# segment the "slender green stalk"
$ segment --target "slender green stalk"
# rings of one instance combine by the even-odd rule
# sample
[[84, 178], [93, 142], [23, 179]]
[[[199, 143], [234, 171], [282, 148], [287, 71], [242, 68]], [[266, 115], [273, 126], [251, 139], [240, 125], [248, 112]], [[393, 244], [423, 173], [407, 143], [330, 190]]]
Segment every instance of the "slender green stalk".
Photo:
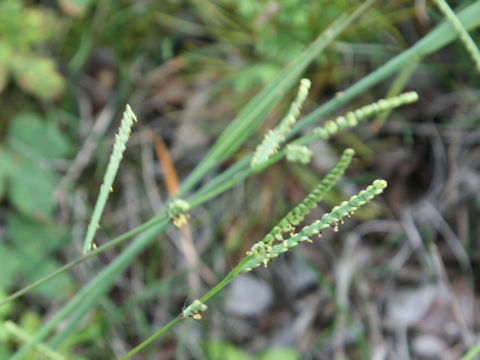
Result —
[[166, 325], [163, 327], [158, 331], [142, 342], [141, 344], [134, 348], [124, 356], [119, 360], [122, 360], [128, 359], [131, 357], [136, 354], [143, 349], [160, 336], [167, 332], [169, 330], [179, 322], [182, 320], [182, 317], [179, 315], [171, 321]]
[[99, 226], [100, 219], [110, 192], [113, 192], [113, 182], [117, 172], [129, 139], [132, 127], [136, 117], [129, 105], [127, 104], [118, 133], [115, 137], [115, 141], [110, 159], [104, 177], [90, 222], [87, 231], [84, 242], [83, 251], [85, 255], [90, 251], [95, 234]]
[[478, 48], [471, 37], [454, 12], [445, 0], [433, 0], [439, 8], [458, 33], [460, 39], [464, 45], [471, 56], [476, 66], [477, 71], [480, 72], [480, 52]]
[[5, 298], [0, 301], [0, 306], [18, 298], [60, 274], [65, 272], [91, 258], [113, 247], [117, 246], [123, 242], [149, 229], [154, 226], [167, 220], [168, 219], [163, 212], [158, 216], [139, 226], [115, 238], [110, 241], [85, 255], [82, 256], [59, 268], [51, 273], [32, 283]]
[[[238, 275], [242, 272], [242, 268], [251, 260], [252, 256], [247, 256], [221, 281], [216, 285], [201, 298], [199, 299], [201, 303], [205, 303], [207, 301], [227, 285]], [[124, 360], [129, 358], [137, 353], [143, 349], [160, 336], [164, 334], [171, 328], [179, 322], [184, 318], [184, 311], [180, 314], [174, 319], [133, 349], [123, 357], [120, 360]]]
[[471, 360], [478, 359], [478, 358], [480, 355], [480, 342], [479, 342], [465, 354], [464, 354], [460, 360]]

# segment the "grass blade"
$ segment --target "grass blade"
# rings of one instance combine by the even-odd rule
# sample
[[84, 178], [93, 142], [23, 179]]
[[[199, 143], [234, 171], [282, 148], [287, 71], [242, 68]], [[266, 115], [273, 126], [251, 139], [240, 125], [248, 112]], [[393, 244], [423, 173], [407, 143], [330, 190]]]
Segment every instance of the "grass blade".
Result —
[[[423, 57], [436, 51], [451, 42], [457, 37], [457, 33], [450, 23], [444, 23], [436, 28], [410, 48], [404, 51], [390, 60], [385, 64], [356, 83], [345, 91], [340, 95], [329, 101], [308, 115], [298, 121], [291, 131], [290, 136], [293, 136], [303, 129], [315, 122], [326, 114], [346, 103], [358, 95], [382, 81], [394, 73], [402, 68], [410, 62]], [[480, 24], [480, 2], [477, 2], [462, 10], [458, 15], [458, 19], [466, 29], [472, 29], [476, 27]]]

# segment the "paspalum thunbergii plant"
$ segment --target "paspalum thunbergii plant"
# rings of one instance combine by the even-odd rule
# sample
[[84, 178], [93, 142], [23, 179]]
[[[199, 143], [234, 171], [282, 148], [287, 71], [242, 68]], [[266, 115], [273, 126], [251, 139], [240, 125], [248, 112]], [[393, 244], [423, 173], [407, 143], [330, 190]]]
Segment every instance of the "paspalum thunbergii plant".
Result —
[[[345, 217], [349, 217], [360, 207], [384, 191], [387, 185], [385, 180], [377, 180], [356, 195], [334, 207], [331, 211], [309, 225], [303, 227], [297, 231], [298, 227], [338, 181], [349, 165], [355, 153], [353, 149], [346, 149], [336, 164], [314, 189], [295, 207], [284, 216], [263, 239], [253, 244], [247, 254], [226, 277], [201, 298], [197, 299], [171, 322], [131, 351], [124, 358], [128, 358], [139, 351], [182, 319], [186, 318], [201, 319], [201, 313], [208, 309], [204, 303], [222, 289], [237, 276], [263, 264], [265, 268], [271, 260], [295, 247], [302, 242], [312, 242], [315, 236], [320, 237], [323, 231], [331, 227], [334, 231], [338, 231], [338, 225], [343, 223]], [[300, 108], [308, 93], [310, 81], [303, 78], [300, 85], [299, 94], [292, 104], [288, 113], [276, 128], [268, 131], [263, 141], [257, 147], [251, 161], [251, 169], [254, 173], [262, 170], [277, 158], [285, 156], [289, 161], [298, 161], [304, 164], [309, 163], [312, 153], [305, 145], [317, 139], [325, 139], [343, 129], [357, 124], [382, 112], [416, 101], [419, 96], [414, 92], [408, 92], [388, 99], [384, 99], [328, 121], [322, 126], [315, 128], [309, 133], [285, 144], [293, 125], [300, 113]], [[85, 258], [97, 253], [102, 248], [90, 250], [95, 230], [98, 226], [99, 219], [108, 194], [112, 189], [113, 180], [127, 142], [129, 137], [130, 129], [136, 119], [130, 107], [127, 106], [114, 147], [111, 158], [94, 212], [97, 215], [89, 228], [83, 249], [88, 252]], [[182, 198], [174, 198], [166, 205], [166, 216], [175, 226], [180, 227], [186, 223], [191, 204]], [[27, 291], [38, 285], [34, 283]]]
[[[198, 189], [194, 190], [206, 173], [223, 162], [241, 147], [275, 104], [298, 79], [312, 60], [372, 4], [374, 0], [366, 0], [352, 14], [343, 16], [323, 33], [271, 83], [246, 105], [238, 116], [221, 135], [205, 157], [183, 182], [177, 198], [171, 199], [162, 211], [150, 220], [138, 227], [118, 236], [106, 244], [100, 244], [81, 257], [0, 301], [2, 305], [24, 294], [52, 278], [97, 255], [133, 237], [138, 236], [126, 248], [52, 316], [42, 326], [14, 355], [12, 359], [22, 359], [33, 349], [41, 352], [46, 344], [42, 343], [62, 321], [62, 328], [49, 340], [48, 345], [54, 349], [66, 339], [80, 321], [92, 308], [98, 299], [108, 290], [120, 273], [129, 266], [135, 257], [157, 238], [173, 221], [179, 225], [188, 219], [187, 211], [214, 198], [248, 177], [257, 173], [285, 157], [290, 160], [308, 163], [312, 155], [307, 144], [320, 139], [326, 139], [345, 128], [353, 126], [381, 112], [415, 101], [418, 95], [411, 92], [371, 104], [326, 122], [306, 134], [300, 135], [301, 131], [314, 124], [330, 112], [337, 109], [368, 89], [380, 83], [413, 61], [420, 61], [423, 57], [436, 51], [455, 39], [459, 33], [448, 23], [442, 24], [412, 46], [399, 54], [334, 98], [322, 105], [292, 125], [291, 117], [285, 128], [280, 129], [280, 136], [274, 135], [266, 153], [257, 153], [257, 160], [250, 166], [253, 156], [244, 157]], [[268, 263], [278, 255], [304, 241], [310, 241], [328, 227], [335, 228], [358, 207], [363, 205], [383, 190], [386, 185], [384, 181], [378, 180], [354, 197], [334, 208], [317, 221], [303, 227], [300, 226], [309, 210], [335, 182], [336, 178], [326, 179], [330, 176], [340, 176], [339, 172], [353, 154], [351, 150], [346, 150], [338, 163], [321, 183], [307, 196], [307, 200], [286, 215], [265, 238], [255, 243], [234, 270], [204, 296], [193, 302], [187, 309], [131, 352], [126, 357], [138, 351], [184, 318], [200, 318], [202, 312], [206, 310], [205, 302], [224, 287], [238, 274]], [[465, 29], [469, 31], [480, 24], [480, 1], [461, 10], [457, 16]]]
[[[205, 295], [201, 298], [197, 299], [172, 321], [139, 345], [121, 359], [127, 359], [138, 352], [182, 319], [189, 317], [196, 319], [201, 319], [201, 313], [207, 310], [205, 302], [222, 289], [238, 275], [249, 271], [261, 265], [266, 267], [271, 260], [288, 251], [303, 242], [313, 242], [314, 236], [321, 237], [323, 231], [330, 228], [337, 232], [339, 224], [343, 223], [345, 217], [351, 217], [356, 210], [384, 191], [387, 186], [386, 181], [377, 179], [365, 189], [335, 207], [319, 219], [297, 231], [298, 227], [338, 181], [349, 165], [355, 153], [354, 149], [346, 149], [336, 164], [320, 182], [301, 202], [285, 215], [275, 227], [262, 239], [251, 246], [246, 255], [228, 275]], [[299, 114], [301, 104], [306, 98], [310, 84], [308, 80], [302, 79], [298, 95], [292, 104], [288, 113], [282, 120], [277, 127], [267, 132], [262, 143], [258, 145], [251, 162], [251, 168], [255, 171], [259, 171], [270, 158], [279, 152]], [[316, 128], [308, 135], [308, 140], [319, 138], [324, 139], [347, 127], [353, 127], [359, 122], [382, 112], [416, 101], [419, 96], [414, 92], [408, 92], [398, 96], [378, 101], [330, 121], [326, 122], [324, 126]], [[172, 222], [179, 226], [186, 222], [185, 214], [190, 208], [187, 202], [181, 199], [175, 199], [170, 203], [167, 211]], [[287, 158], [290, 151], [303, 153], [294, 157], [303, 163], [307, 163], [311, 155], [304, 156], [306, 146], [293, 143], [286, 145], [285, 150]], [[298, 142], [306, 142], [307, 136], [296, 140]]]

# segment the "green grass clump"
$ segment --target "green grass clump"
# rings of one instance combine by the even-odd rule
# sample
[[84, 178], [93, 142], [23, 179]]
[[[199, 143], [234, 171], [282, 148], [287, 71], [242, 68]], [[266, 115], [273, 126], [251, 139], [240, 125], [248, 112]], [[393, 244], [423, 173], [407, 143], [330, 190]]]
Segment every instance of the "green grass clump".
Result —
[[[459, 35], [447, 24], [440, 25], [416, 44], [397, 55], [328, 102], [318, 107], [304, 117], [300, 117], [300, 108], [306, 97], [310, 82], [303, 79], [298, 94], [284, 119], [267, 134], [254, 153], [249, 153], [246, 144], [269, 113], [291, 89], [308, 68], [336, 38], [366, 11], [373, 1], [365, 1], [350, 15], [344, 14], [329, 27], [262, 91], [250, 101], [219, 137], [195, 169], [186, 176], [178, 194], [166, 202], [166, 206], [148, 221], [92, 250], [91, 245], [127, 141], [132, 120], [136, 118], [129, 107], [124, 116], [130, 123], [122, 132], [121, 139], [115, 145], [100, 192], [99, 201], [94, 211], [84, 246], [85, 254], [26, 287], [0, 301], [0, 306], [21, 296], [85, 261], [127, 241], [131, 238], [136, 237], [114, 257], [50, 317], [27, 336], [9, 323], [10, 332], [23, 341], [12, 359], [22, 359], [38, 352], [55, 356], [63, 351], [61, 346], [69, 340], [87, 314], [104, 298], [120, 274], [132, 265], [136, 256], [149, 247], [172, 224], [182, 228], [189, 218], [188, 212], [227, 191], [243, 181], [285, 158], [307, 164], [314, 155], [307, 145], [315, 141], [323, 141], [378, 115], [414, 102], [419, 98], [417, 92], [408, 92], [363, 106], [331, 120], [323, 121], [325, 116], [374, 86], [381, 83], [413, 61], [418, 61], [454, 40]], [[244, 235], [249, 249], [229, 273], [219, 282], [211, 286], [205, 295], [195, 300], [171, 321], [123, 357], [127, 358], [138, 352], [180, 322], [188, 318], [199, 320], [208, 309], [206, 303], [236, 277], [257, 267], [266, 266], [275, 258], [304, 242], [311, 242], [329, 228], [338, 231], [343, 221], [383, 192], [387, 185], [386, 181], [378, 179], [357, 194], [346, 200], [339, 199], [331, 210], [309, 224], [303, 224], [317, 205], [332, 189], [348, 167], [355, 153], [353, 149], [346, 149], [330, 172], [292, 209], [259, 241], [251, 240], [252, 236]], [[476, 2], [458, 14], [457, 18], [467, 30], [480, 25], [480, 2]], [[143, 338], [152, 330], [148, 326], [146, 331], [136, 336]], [[213, 172], [226, 164], [230, 165], [217, 173]]]

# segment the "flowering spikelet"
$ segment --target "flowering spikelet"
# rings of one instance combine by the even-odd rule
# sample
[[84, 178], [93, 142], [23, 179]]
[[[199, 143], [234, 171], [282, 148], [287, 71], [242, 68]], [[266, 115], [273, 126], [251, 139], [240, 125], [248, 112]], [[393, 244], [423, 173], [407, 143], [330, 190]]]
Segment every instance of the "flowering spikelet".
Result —
[[268, 244], [272, 245], [275, 240], [279, 241], [283, 241], [285, 233], [289, 233], [293, 231], [297, 225], [303, 221], [305, 217], [324, 197], [336, 183], [343, 174], [350, 163], [355, 153], [353, 149], [346, 149], [337, 163], [315, 188], [307, 195], [301, 203], [294, 208], [268, 233], [262, 241]]
[[208, 307], [204, 303], [197, 299], [195, 300], [194, 300], [192, 304], [187, 307], [182, 313], [182, 317], [184, 318], [191, 317], [196, 320], [200, 320], [202, 317], [201, 313], [207, 310]]
[[97, 229], [98, 229], [101, 216], [108, 197], [109, 193], [113, 191], [112, 185], [117, 172], [129, 139], [133, 123], [137, 121], [137, 119], [130, 106], [126, 104], [126, 108], [123, 114], [120, 127], [118, 132], [115, 136], [115, 141], [110, 158], [99, 193], [87, 232], [84, 243], [83, 251], [86, 253], [91, 249], [93, 240]]
[[260, 169], [262, 164], [266, 162], [270, 157], [276, 153], [285, 140], [300, 113], [300, 109], [308, 94], [311, 83], [309, 79], [301, 79], [299, 89], [296, 99], [292, 103], [287, 114], [280, 122], [276, 128], [267, 132], [261, 144], [258, 145], [253, 156], [251, 163], [251, 167], [254, 169]]
[[179, 228], [183, 225], [186, 224], [189, 217], [189, 215], [187, 212], [190, 208], [190, 204], [186, 201], [182, 199], [173, 199], [168, 205], [167, 210], [167, 214], [170, 219], [177, 228]]
[[323, 215], [320, 220], [315, 221], [310, 225], [305, 226], [300, 232], [291, 236], [274, 245], [260, 241], [253, 245], [250, 251], [247, 252], [247, 256], [251, 256], [250, 260], [245, 262], [241, 271], [246, 272], [263, 264], [265, 267], [271, 259], [276, 257], [303, 242], [313, 242], [312, 237], [316, 235], [320, 235], [323, 230], [332, 227], [338, 230], [338, 225], [342, 223], [345, 216], [350, 216], [359, 208], [364, 205], [376, 196], [383, 192], [387, 185], [386, 180], [375, 180], [372, 184], [352, 197], [348, 200], [343, 202], [336, 206], [328, 213]]
[[348, 128], [356, 126], [360, 122], [364, 121], [383, 112], [399, 107], [403, 105], [412, 103], [418, 101], [418, 93], [411, 91], [390, 98], [382, 99], [374, 103], [362, 107], [354, 111], [350, 111], [343, 116], [340, 116], [333, 120], [327, 120], [323, 126], [317, 127], [313, 130], [313, 134], [320, 139], [326, 139], [335, 134], [339, 131]]

